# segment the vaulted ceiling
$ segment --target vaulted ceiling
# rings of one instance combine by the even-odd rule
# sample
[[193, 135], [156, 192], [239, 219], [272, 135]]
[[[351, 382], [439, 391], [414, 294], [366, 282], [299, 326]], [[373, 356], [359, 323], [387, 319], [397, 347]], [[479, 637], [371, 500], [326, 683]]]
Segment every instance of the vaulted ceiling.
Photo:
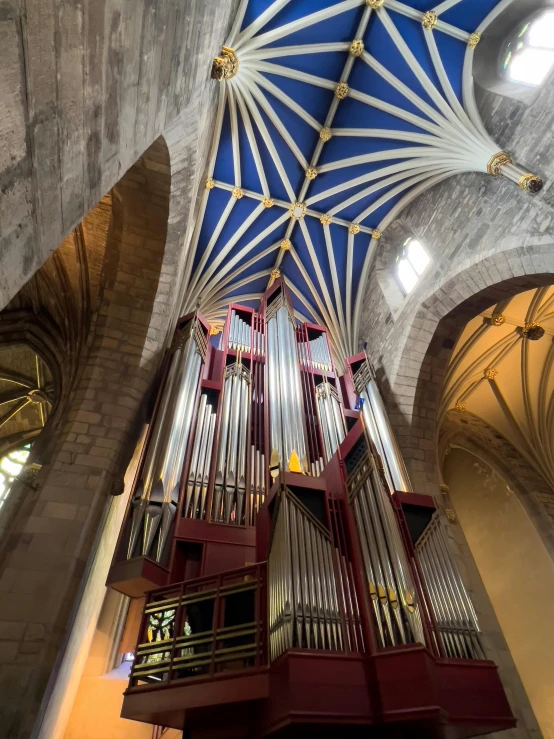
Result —
[[487, 310], [468, 323], [455, 347], [447, 374], [440, 410], [440, 424], [449, 415], [456, 414], [462, 421], [471, 415], [479, 417], [508, 440], [533, 469], [554, 489], [554, 287], [544, 287], [522, 293]]
[[199, 219], [196, 225], [188, 268], [188, 311], [199, 305], [210, 322], [221, 324], [230, 301], [256, 306], [262, 293], [280, 272], [288, 280], [298, 317], [327, 325], [339, 355], [343, 357], [357, 350], [360, 305], [378, 238], [406, 204], [424, 190], [461, 171], [490, 172], [489, 162], [499, 149], [481, 123], [473, 95], [472, 61], [474, 49], [489, 22], [512, 0], [303, 0], [244, 0], [222, 54], [228, 68], [220, 90], [216, 129]]

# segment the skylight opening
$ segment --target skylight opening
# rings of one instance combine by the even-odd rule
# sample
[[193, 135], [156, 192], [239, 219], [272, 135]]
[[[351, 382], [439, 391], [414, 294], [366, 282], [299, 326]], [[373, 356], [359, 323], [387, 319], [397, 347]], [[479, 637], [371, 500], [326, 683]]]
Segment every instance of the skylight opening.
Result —
[[531, 21], [528, 21], [514, 33], [504, 48], [501, 63], [501, 71], [504, 76], [511, 81], [535, 87], [542, 84], [554, 66], [554, 10], [549, 10], [540, 14]]
[[412, 291], [421, 276], [430, 262], [430, 258], [425, 249], [417, 239], [409, 238], [404, 244], [404, 251], [397, 264], [397, 277], [405, 293], [408, 294]]

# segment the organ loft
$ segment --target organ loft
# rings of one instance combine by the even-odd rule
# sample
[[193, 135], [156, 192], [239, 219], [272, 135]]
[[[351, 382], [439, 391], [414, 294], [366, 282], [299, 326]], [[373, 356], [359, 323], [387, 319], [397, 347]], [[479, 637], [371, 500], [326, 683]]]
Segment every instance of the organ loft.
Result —
[[477, 616], [458, 569], [433, 498], [413, 491], [368, 359], [363, 352], [346, 360], [347, 373], [339, 375], [332, 357], [332, 343], [324, 326], [296, 321], [285, 278], [276, 278], [262, 299], [259, 311], [231, 303], [223, 332], [213, 332], [198, 312], [180, 319], [160, 384], [160, 392], [107, 583], [130, 597], [146, 596], [136, 650], [122, 709], [123, 717], [183, 730], [188, 736], [284, 736], [332, 734], [357, 735], [364, 727], [404, 735], [471, 737], [515, 725], [494, 664], [484, 654]]
[[0, 0], [0, 739], [471, 739], [554, 739], [554, 38], [553, 0]]

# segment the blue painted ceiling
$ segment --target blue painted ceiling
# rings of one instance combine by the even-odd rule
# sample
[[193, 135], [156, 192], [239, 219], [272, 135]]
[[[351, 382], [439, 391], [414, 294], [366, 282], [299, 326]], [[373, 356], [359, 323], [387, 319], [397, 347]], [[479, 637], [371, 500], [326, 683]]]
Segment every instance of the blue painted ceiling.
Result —
[[[467, 36], [484, 28], [499, 0], [450, 0], [437, 4], [436, 0], [387, 0], [376, 10], [361, 0], [252, 0], [243, 4], [226, 45], [234, 49], [239, 60], [238, 74], [220, 84], [220, 103], [216, 133], [202, 213], [193, 241], [194, 255], [189, 271], [189, 301], [199, 301], [208, 319], [221, 323], [229, 301], [255, 306], [278, 268], [289, 284], [298, 316], [331, 327], [337, 348], [345, 354], [356, 349], [356, 304], [377, 241], [372, 239], [373, 228], [382, 231], [411, 197], [459, 170], [482, 169], [494, 146], [469, 111], [463, 93], [464, 59], [473, 52]], [[423, 12], [437, 11], [438, 21], [432, 30], [423, 28]], [[307, 210], [301, 218], [290, 217], [289, 207], [299, 201]], [[349, 49], [353, 39], [363, 40], [364, 54], [354, 57]], [[338, 100], [334, 91], [341, 80], [348, 83], [348, 96]], [[325, 142], [319, 135], [323, 127], [331, 128], [332, 137]], [[309, 166], [317, 170], [315, 180], [305, 177]], [[279, 248], [285, 238], [292, 242], [289, 251]]]

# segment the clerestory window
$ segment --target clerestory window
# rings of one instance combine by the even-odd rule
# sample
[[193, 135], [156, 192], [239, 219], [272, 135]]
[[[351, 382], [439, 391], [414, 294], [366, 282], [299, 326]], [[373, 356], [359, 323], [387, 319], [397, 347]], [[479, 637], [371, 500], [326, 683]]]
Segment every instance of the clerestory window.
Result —
[[402, 254], [398, 257], [396, 269], [396, 274], [399, 281], [405, 294], [409, 294], [413, 289], [421, 276], [430, 262], [430, 258], [425, 249], [417, 239], [410, 237], [404, 242]]
[[533, 87], [537, 87], [543, 83], [554, 66], [554, 9], [546, 9], [529, 19], [514, 32], [502, 49], [499, 62], [501, 75], [505, 80]]

